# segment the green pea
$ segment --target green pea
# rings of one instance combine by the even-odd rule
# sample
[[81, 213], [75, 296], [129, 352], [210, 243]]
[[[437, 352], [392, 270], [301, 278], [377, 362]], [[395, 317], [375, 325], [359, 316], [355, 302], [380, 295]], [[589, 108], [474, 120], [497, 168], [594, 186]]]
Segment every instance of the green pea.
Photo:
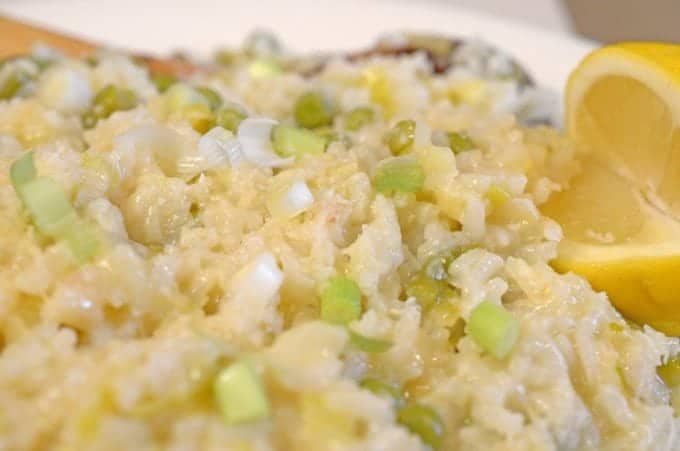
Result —
[[401, 120], [386, 134], [386, 142], [392, 153], [398, 155], [403, 153], [409, 150], [414, 141], [416, 123], [412, 120]]
[[437, 412], [432, 408], [422, 404], [414, 403], [407, 405], [399, 410], [397, 414], [397, 419], [399, 423], [408, 429], [413, 433], [419, 436], [422, 441], [433, 449], [439, 449], [443, 442], [445, 430], [443, 421]]
[[93, 109], [99, 118], [106, 118], [116, 111], [122, 111], [129, 110], [136, 107], [138, 101], [135, 92], [129, 89], [118, 87], [114, 85], [108, 85], [98, 92], [93, 101], [94, 105]]
[[172, 85], [178, 82], [178, 78], [172, 75], [166, 74], [154, 74], [152, 77], [152, 81], [156, 87], [159, 92], [162, 93], [166, 92]]
[[89, 129], [94, 128], [99, 119], [97, 115], [94, 111], [90, 110], [82, 114], [81, 119], [81, 123], [84, 129]]
[[452, 151], [456, 154], [474, 149], [476, 145], [465, 133], [459, 132], [447, 132], [448, 144]]
[[364, 379], [359, 383], [360, 387], [370, 391], [378, 396], [392, 399], [398, 407], [405, 402], [402, 391], [397, 387], [389, 383], [379, 379], [369, 377]]
[[358, 107], [348, 112], [345, 118], [345, 128], [350, 131], [356, 131], [371, 123], [375, 120], [375, 112], [372, 108], [365, 106], [361, 107]]
[[191, 125], [193, 129], [199, 133], [204, 134], [216, 125], [215, 116], [212, 112], [209, 107], [203, 104], [195, 104], [187, 107], [182, 111], [182, 115]]
[[221, 107], [222, 103], [222, 99], [220, 95], [214, 90], [210, 88], [204, 86], [200, 86], [195, 88], [197, 92], [199, 92], [208, 102], [212, 110], [214, 111]]
[[15, 71], [8, 75], [0, 85], [0, 100], [7, 100], [12, 98], [19, 92], [23, 85], [25, 80], [22, 76]]
[[317, 92], [307, 92], [298, 98], [294, 106], [294, 116], [297, 123], [303, 127], [314, 128], [331, 124], [333, 119], [334, 112], [334, 108], [331, 102], [321, 94]]
[[241, 111], [233, 107], [224, 107], [217, 111], [216, 118], [216, 125], [220, 126], [234, 133], [237, 131], [238, 127], [242, 121], [246, 118], [246, 115]]

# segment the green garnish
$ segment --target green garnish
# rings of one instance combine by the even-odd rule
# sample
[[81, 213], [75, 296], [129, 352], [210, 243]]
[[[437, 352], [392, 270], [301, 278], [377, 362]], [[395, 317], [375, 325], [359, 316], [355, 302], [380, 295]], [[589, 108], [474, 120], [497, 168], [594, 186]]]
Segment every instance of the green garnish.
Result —
[[317, 92], [308, 92], [301, 95], [297, 100], [294, 106], [294, 116], [297, 123], [302, 126], [308, 128], [313, 128], [331, 124], [333, 119], [334, 112], [334, 108], [331, 102], [321, 94]]
[[421, 165], [415, 158], [407, 157], [395, 157], [384, 160], [378, 164], [373, 179], [373, 184], [376, 190], [381, 193], [400, 192], [417, 192], [422, 190], [425, 179], [425, 175]]
[[238, 127], [242, 121], [246, 118], [246, 114], [236, 108], [230, 106], [226, 106], [217, 111], [216, 118], [216, 125], [220, 126], [229, 131], [236, 133]]
[[474, 308], [471, 313], [467, 325], [467, 332], [480, 347], [498, 359], [503, 359], [508, 355], [514, 346], [519, 336], [519, 323], [511, 313], [501, 306], [488, 301], [483, 301]]
[[413, 433], [419, 436], [421, 440], [435, 450], [440, 448], [443, 442], [445, 429], [443, 421], [437, 412], [432, 408], [423, 404], [413, 403], [407, 405], [399, 410], [397, 414], [397, 421]]
[[203, 104], [196, 104], [185, 107], [182, 111], [182, 117], [189, 122], [194, 130], [201, 134], [205, 133], [214, 127], [216, 123], [215, 116], [209, 107]]
[[163, 93], [167, 91], [170, 87], [179, 81], [177, 77], [167, 74], [154, 74], [151, 79], [157, 89], [159, 93]]
[[23, 156], [12, 164], [10, 168], [10, 177], [13, 187], [18, 193], [22, 186], [36, 178], [37, 174], [33, 158], [33, 152], [28, 152]]
[[272, 134], [272, 142], [273, 148], [277, 154], [283, 157], [287, 157], [292, 156], [299, 157], [305, 154], [320, 154], [324, 152], [326, 147], [326, 139], [318, 135], [313, 131], [297, 127], [280, 124], [274, 127]]
[[350, 330], [350, 341], [352, 345], [363, 352], [372, 353], [380, 353], [385, 352], [392, 347], [392, 342], [386, 340], [373, 338], [362, 335]]
[[129, 110], [137, 106], [138, 99], [136, 93], [130, 89], [122, 88], [109, 84], [100, 90], [96, 95], [93, 101], [93, 111], [98, 118], [107, 118], [113, 113], [117, 111], [122, 111]]
[[452, 151], [456, 154], [476, 148], [476, 144], [465, 133], [457, 132], [447, 132], [448, 144]]
[[375, 111], [371, 107], [365, 106], [355, 108], [347, 113], [344, 120], [345, 128], [350, 131], [357, 131], [370, 123], [374, 122], [375, 118]]
[[409, 150], [414, 141], [416, 124], [414, 120], [402, 120], [395, 124], [385, 137], [386, 143], [391, 151], [395, 155], [399, 155]]
[[23, 85], [25, 80], [16, 70], [7, 76], [0, 84], [0, 100], [7, 100], [12, 98], [19, 92]]
[[364, 378], [359, 384], [360, 387], [370, 391], [378, 396], [385, 397], [393, 400], [398, 405], [402, 405], [404, 402], [404, 397], [402, 391], [397, 387], [389, 383], [379, 379], [373, 378]]
[[197, 92], [203, 96], [208, 102], [208, 103], [213, 111], [215, 111], [222, 106], [222, 99], [220, 95], [214, 90], [208, 87], [200, 86], [195, 88]]
[[84, 129], [90, 129], [95, 127], [99, 119], [97, 115], [94, 111], [90, 110], [85, 112], [81, 116], [81, 124]]
[[355, 281], [345, 277], [334, 277], [329, 279], [321, 292], [320, 299], [320, 316], [322, 320], [335, 324], [345, 325], [359, 318], [361, 314], [361, 292]]
[[270, 408], [266, 393], [255, 371], [246, 362], [236, 362], [223, 369], [218, 375], [214, 384], [214, 389], [216, 400], [224, 421], [228, 425], [232, 425], [260, 420], [268, 418], [270, 414]]
[[439, 303], [455, 297], [457, 293], [455, 289], [449, 286], [447, 282], [443, 280], [436, 280], [430, 277], [425, 274], [419, 273], [409, 280], [406, 286], [406, 295], [409, 297], [414, 297], [423, 310], [427, 310]]

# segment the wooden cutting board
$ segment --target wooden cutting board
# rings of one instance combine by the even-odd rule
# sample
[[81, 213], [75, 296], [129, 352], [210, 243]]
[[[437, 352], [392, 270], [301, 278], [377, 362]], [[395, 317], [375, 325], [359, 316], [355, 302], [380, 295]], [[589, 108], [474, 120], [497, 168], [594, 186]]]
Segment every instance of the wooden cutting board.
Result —
[[[58, 50], [69, 56], [80, 58], [92, 53], [103, 46], [93, 42], [50, 30], [0, 15], [0, 55], [0, 60], [8, 57], [29, 54], [37, 43], [41, 43]], [[158, 74], [170, 74], [178, 76], [186, 76], [196, 71], [197, 66], [190, 62], [173, 58], [160, 58], [143, 55], [135, 55], [147, 63], [151, 72]]]

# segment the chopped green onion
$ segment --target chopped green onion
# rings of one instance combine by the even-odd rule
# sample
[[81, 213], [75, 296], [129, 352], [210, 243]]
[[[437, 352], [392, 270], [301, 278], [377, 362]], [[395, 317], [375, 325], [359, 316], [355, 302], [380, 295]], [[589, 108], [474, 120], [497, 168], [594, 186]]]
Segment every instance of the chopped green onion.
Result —
[[474, 308], [471, 313], [467, 325], [468, 333], [477, 344], [483, 349], [498, 359], [503, 359], [508, 355], [514, 346], [519, 336], [519, 324], [513, 315], [501, 306], [488, 301], [483, 301]]
[[208, 87], [200, 86], [195, 88], [197, 92], [201, 94], [208, 102], [212, 110], [214, 111], [221, 107], [222, 103], [222, 99], [220, 95], [214, 90]]
[[444, 424], [438, 413], [431, 407], [421, 404], [414, 403], [407, 405], [399, 410], [397, 414], [397, 421], [408, 429], [413, 433], [419, 436], [422, 441], [434, 450], [438, 449], [442, 446], [445, 430]]
[[234, 133], [237, 131], [238, 127], [242, 121], [246, 118], [246, 115], [241, 111], [233, 107], [223, 107], [217, 112], [216, 119], [216, 125], [220, 126]]
[[346, 324], [359, 318], [361, 314], [361, 293], [359, 287], [353, 280], [343, 277], [334, 277], [327, 282], [321, 293], [320, 314], [322, 320], [335, 324]]
[[179, 81], [177, 77], [167, 74], [154, 74], [151, 79], [151, 80], [157, 88], [158, 92], [163, 93], [167, 91], [170, 87]]
[[196, 105], [203, 105], [209, 108], [210, 106], [208, 99], [194, 88], [184, 83], [176, 83], [169, 88], [164, 95], [168, 110], [173, 113], [180, 112], [186, 108]]
[[362, 335], [350, 330], [350, 341], [352, 345], [362, 351], [369, 353], [380, 353], [385, 352], [392, 347], [392, 342], [385, 340], [373, 338]]
[[402, 391], [397, 387], [389, 383], [379, 379], [373, 378], [364, 378], [359, 384], [360, 387], [365, 389], [380, 397], [385, 397], [394, 400], [397, 405], [402, 405], [404, 402], [404, 397]]
[[414, 141], [416, 124], [414, 120], [402, 120], [395, 124], [391, 130], [386, 134], [386, 143], [393, 154], [399, 155], [409, 150]]
[[256, 30], [247, 36], [243, 45], [243, 49], [246, 54], [256, 56], [262, 56], [273, 55], [281, 53], [282, 47], [277, 37], [270, 32], [262, 30]]
[[657, 373], [669, 388], [680, 386], [680, 355], [676, 355], [676, 356], [668, 360], [666, 364], [662, 365], [657, 368]]
[[99, 247], [99, 242], [97, 236], [89, 225], [85, 222], [81, 220], [77, 220], [63, 230], [62, 237], [68, 245], [77, 261], [82, 263], [90, 259], [97, 251]]
[[371, 123], [375, 120], [375, 111], [371, 107], [365, 106], [355, 108], [347, 113], [345, 117], [345, 128], [350, 131], [357, 131], [367, 125]]
[[17, 72], [19, 71], [14, 71], [5, 78], [0, 85], [0, 100], [7, 100], [12, 98], [19, 92], [22, 87], [24, 83], [24, 78]]
[[227, 367], [220, 372], [215, 380], [214, 389], [216, 400], [226, 424], [231, 425], [261, 420], [270, 417], [270, 408], [266, 393], [255, 371], [245, 362], [236, 362]]
[[382, 193], [397, 192], [417, 192], [422, 190], [425, 179], [425, 175], [421, 165], [415, 158], [405, 157], [397, 157], [384, 160], [377, 166], [373, 179], [373, 184], [376, 190]]
[[277, 62], [271, 59], [265, 58], [260, 58], [250, 63], [248, 67], [248, 71], [251, 77], [260, 79], [269, 78], [280, 74], [283, 72], [281, 68]]
[[18, 191], [26, 209], [31, 216], [39, 232], [45, 235], [56, 238], [61, 236], [62, 232], [69, 227], [76, 221], [77, 217], [76, 213], [60, 186], [54, 181], [46, 177], [38, 177], [19, 186]]
[[33, 157], [33, 152], [28, 152], [12, 164], [10, 170], [10, 178], [13, 186], [16, 191], [19, 192], [21, 186], [22, 186], [36, 178], [37, 174]]
[[431, 308], [435, 305], [452, 298], [456, 295], [456, 290], [448, 285], [445, 280], [436, 280], [424, 274], [418, 274], [409, 280], [406, 286], [406, 295], [409, 297], [414, 297], [423, 310], [427, 310]]
[[109, 84], [99, 91], [96, 95], [93, 101], [93, 112], [100, 118], [107, 118], [113, 113], [117, 111], [122, 111], [129, 110], [136, 107], [138, 101], [136, 93], [130, 89], [122, 88]]
[[447, 132], [448, 144], [452, 151], [456, 154], [474, 149], [476, 145], [466, 134], [458, 132]]
[[317, 92], [308, 92], [301, 95], [297, 100], [294, 106], [294, 116], [297, 123], [304, 127], [313, 128], [331, 124], [333, 119], [334, 112], [334, 108], [331, 102], [321, 94]]
[[199, 133], [204, 134], [215, 126], [215, 117], [208, 106], [201, 104], [195, 104], [185, 107], [182, 111], [182, 115], [191, 125], [193, 129]]
[[272, 136], [272, 144], [274, 149], [277, 154], [283, 157], [293, 156], [298, 157], [304, 154], [320, 154], [324, 152], [326, 147], [326, 140], [312, 131], [301, 128], [281, 124], [273, 128]]

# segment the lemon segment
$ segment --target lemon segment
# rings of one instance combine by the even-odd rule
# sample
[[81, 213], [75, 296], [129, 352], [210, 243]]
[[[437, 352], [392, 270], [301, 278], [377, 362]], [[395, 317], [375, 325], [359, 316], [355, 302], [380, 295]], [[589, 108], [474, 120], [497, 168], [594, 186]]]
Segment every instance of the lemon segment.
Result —
[[580, 151], [587, 155], [582, 162], [582, 172], [571, 181], [564, 191], [552, 196], [542, 208], [543, 213], [559, 221], [563, 226], [565, 237], [552, 264], [560, 272], [572, 271], [587, 278], [595, 289], [606, 291], [612, 302], [624, 315], [637, 322], [650, 325], [668, 334], [680, 336], [680, 46], [654, 43], [626, 43], [604, 47], [588, 55], [570, 76], [566, 92], [566, 125], [568, 133]]

